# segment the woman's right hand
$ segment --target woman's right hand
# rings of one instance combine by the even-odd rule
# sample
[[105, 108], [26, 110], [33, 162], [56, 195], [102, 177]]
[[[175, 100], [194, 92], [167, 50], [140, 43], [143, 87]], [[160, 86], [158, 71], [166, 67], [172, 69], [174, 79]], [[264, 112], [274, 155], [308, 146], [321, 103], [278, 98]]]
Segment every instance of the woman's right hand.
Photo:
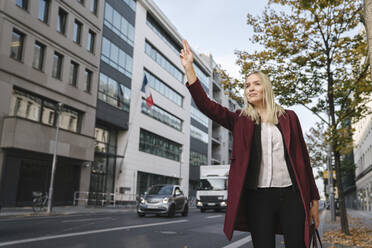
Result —
[[186, 70], [191, 67], [192, 67], [193, 59], [193, 55], [189, 46], [188, 42], [185, 40], [182, 41], [183, 45], [183, 49], [181, 49], [180, 56], [181, 63], [182, 65], [185, 69]]

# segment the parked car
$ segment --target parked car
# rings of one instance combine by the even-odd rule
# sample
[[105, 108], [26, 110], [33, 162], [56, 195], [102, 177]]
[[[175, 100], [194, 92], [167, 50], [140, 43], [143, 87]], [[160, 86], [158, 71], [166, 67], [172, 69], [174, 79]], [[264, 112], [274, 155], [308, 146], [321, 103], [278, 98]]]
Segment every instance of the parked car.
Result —
[[149, 188], [147, 192], [139, 199], [137, 206], [137, 213], [139, 217], [143, 217], [147, 214], [156, 214], [158, 215], [165, 214], [169, 217], [174, 217], [176, 213], [181, 213], [183, 217], [188, 215], [188, 199], [183, 193], [180, 186], [178, 185], [160, 184], [162, 185], [155, 185]]

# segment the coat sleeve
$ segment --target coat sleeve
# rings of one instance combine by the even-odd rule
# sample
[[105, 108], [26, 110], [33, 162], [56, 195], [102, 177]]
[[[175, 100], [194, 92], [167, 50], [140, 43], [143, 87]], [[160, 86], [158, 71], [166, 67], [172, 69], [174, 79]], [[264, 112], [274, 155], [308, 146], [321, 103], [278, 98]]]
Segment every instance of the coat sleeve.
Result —
[[298, 118], [294, 111], [293, 113], [297, 126], [298, 133], [302, 149], [303, 156], [305, 163], [306, 168], [307, 170], [310, 187], [311, 199], [309, 200], [320, 200], [318, 189], [316, 185], [312, 169], [308, 152], [306, 144], [304, 140], [304, 139], [301, 126]]
[[200, 82], [198, 78], [195, 83], [190, 85], [187, 81], [186, 85], [196, 105], [200, 111], [211, 119], [215, 121], [226, 128], [232, 131], [237, 118], [240, 115], [236, 112], [233, 112], [219, 104], [209, 99], [203, 88]]

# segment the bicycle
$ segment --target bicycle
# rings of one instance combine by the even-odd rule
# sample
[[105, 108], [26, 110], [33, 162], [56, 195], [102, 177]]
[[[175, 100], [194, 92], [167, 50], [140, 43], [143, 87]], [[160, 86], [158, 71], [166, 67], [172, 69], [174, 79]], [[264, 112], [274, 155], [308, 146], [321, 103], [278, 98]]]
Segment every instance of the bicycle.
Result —
[[36, 212], [45, 211], [48, 203], [48, 196], [47, 192], [43, 193], [38, 191], [33, 191], [32, 194], [33, 195], [32, 204], [33, 211]]

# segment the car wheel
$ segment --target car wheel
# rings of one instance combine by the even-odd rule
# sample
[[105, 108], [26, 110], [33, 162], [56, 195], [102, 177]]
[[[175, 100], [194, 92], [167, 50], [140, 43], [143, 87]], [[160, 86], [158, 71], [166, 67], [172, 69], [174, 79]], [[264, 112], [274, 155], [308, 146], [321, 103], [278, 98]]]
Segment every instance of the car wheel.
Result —
[[175, 211], [176, 213], [175, 206], [176, 205], [171, 205], [168, 211], [168, 217], [170, 217], [171, 218], [175, 216]]
[[184, 209], [182, 213], [182, 216], [188, 216], [188, 205], [187, 203], [184, 207]]
[[203, 213], [206, 211], [204, 210], [206, 209], [202, 208], [199, 210]]
[[145, 213], [136, 212], [138, 213], [136, 214], [140, 217], [144, 217], [145, 215]]

